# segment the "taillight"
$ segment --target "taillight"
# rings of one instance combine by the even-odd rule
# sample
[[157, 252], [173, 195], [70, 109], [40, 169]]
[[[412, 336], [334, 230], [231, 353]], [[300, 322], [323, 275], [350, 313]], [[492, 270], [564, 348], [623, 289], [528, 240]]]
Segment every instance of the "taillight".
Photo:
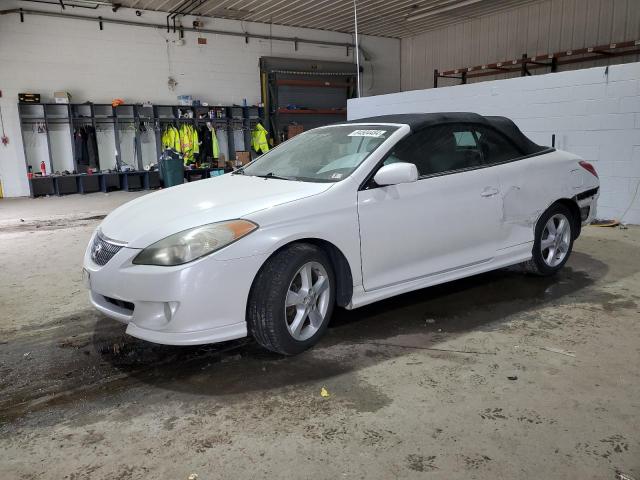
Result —
[[590, 163], [586, 161], [579, 161], [579, 165], [589, 172], [597, 178], [598, 178], [598, 175], [596, 171], [594, 166]]

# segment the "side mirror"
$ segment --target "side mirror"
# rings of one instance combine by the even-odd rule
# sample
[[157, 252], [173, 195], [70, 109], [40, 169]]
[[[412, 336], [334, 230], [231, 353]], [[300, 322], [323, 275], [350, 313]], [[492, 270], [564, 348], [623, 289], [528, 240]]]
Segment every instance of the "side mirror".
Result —
[[419, 175], [417, 168], [413, 163], [397, 162], [381, 167], [375, 175], [374, 180], [378, 185], [383, 186], [400, 184], [405, 183], [411, 183], [417, 181]]

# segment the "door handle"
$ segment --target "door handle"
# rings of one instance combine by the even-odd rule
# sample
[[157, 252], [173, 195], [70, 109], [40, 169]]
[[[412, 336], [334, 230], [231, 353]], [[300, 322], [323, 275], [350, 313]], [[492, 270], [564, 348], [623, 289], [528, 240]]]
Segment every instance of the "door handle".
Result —
[[481, 196], [484, 197], [491, 197], [496, 195], [500, 192], [499, 191], [497, 188], [493, 187], [485, 187], [485, 189], [481, 192]]

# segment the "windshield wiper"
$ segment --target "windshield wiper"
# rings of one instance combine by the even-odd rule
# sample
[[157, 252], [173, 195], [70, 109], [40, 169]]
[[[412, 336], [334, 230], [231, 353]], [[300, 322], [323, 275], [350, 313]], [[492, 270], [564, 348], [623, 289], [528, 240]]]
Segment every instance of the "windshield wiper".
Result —
[[244, 169], [238, 169], [234, 171], [233, 170], [232, 175], [245, 175]]
[[256, 177], [268, 179], [270, 178], [272, 179], [289, 180], [293, 180], [289, 177], [285, 177], [276, 175], [272, 172], [270, 172], [264, 175], [255, 175]]

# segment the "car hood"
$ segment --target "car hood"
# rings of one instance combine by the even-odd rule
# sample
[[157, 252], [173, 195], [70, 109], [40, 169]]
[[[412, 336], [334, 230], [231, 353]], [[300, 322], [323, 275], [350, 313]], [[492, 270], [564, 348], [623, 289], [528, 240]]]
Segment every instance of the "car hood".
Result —
[[221, 176], [168, 188], [138, 198], [119, 207], [106, 217], [100, 227], [102, 234], [111, 239], [126, 243], [129, 248], [144, 248], [155, 242], [172, 234], [194, 227], [210, 223], [240, 218], [255, 212], [324, 192], [334, 184], [328, 183], [317, 183], [271, 179], [240, 175], [225, 174]]

